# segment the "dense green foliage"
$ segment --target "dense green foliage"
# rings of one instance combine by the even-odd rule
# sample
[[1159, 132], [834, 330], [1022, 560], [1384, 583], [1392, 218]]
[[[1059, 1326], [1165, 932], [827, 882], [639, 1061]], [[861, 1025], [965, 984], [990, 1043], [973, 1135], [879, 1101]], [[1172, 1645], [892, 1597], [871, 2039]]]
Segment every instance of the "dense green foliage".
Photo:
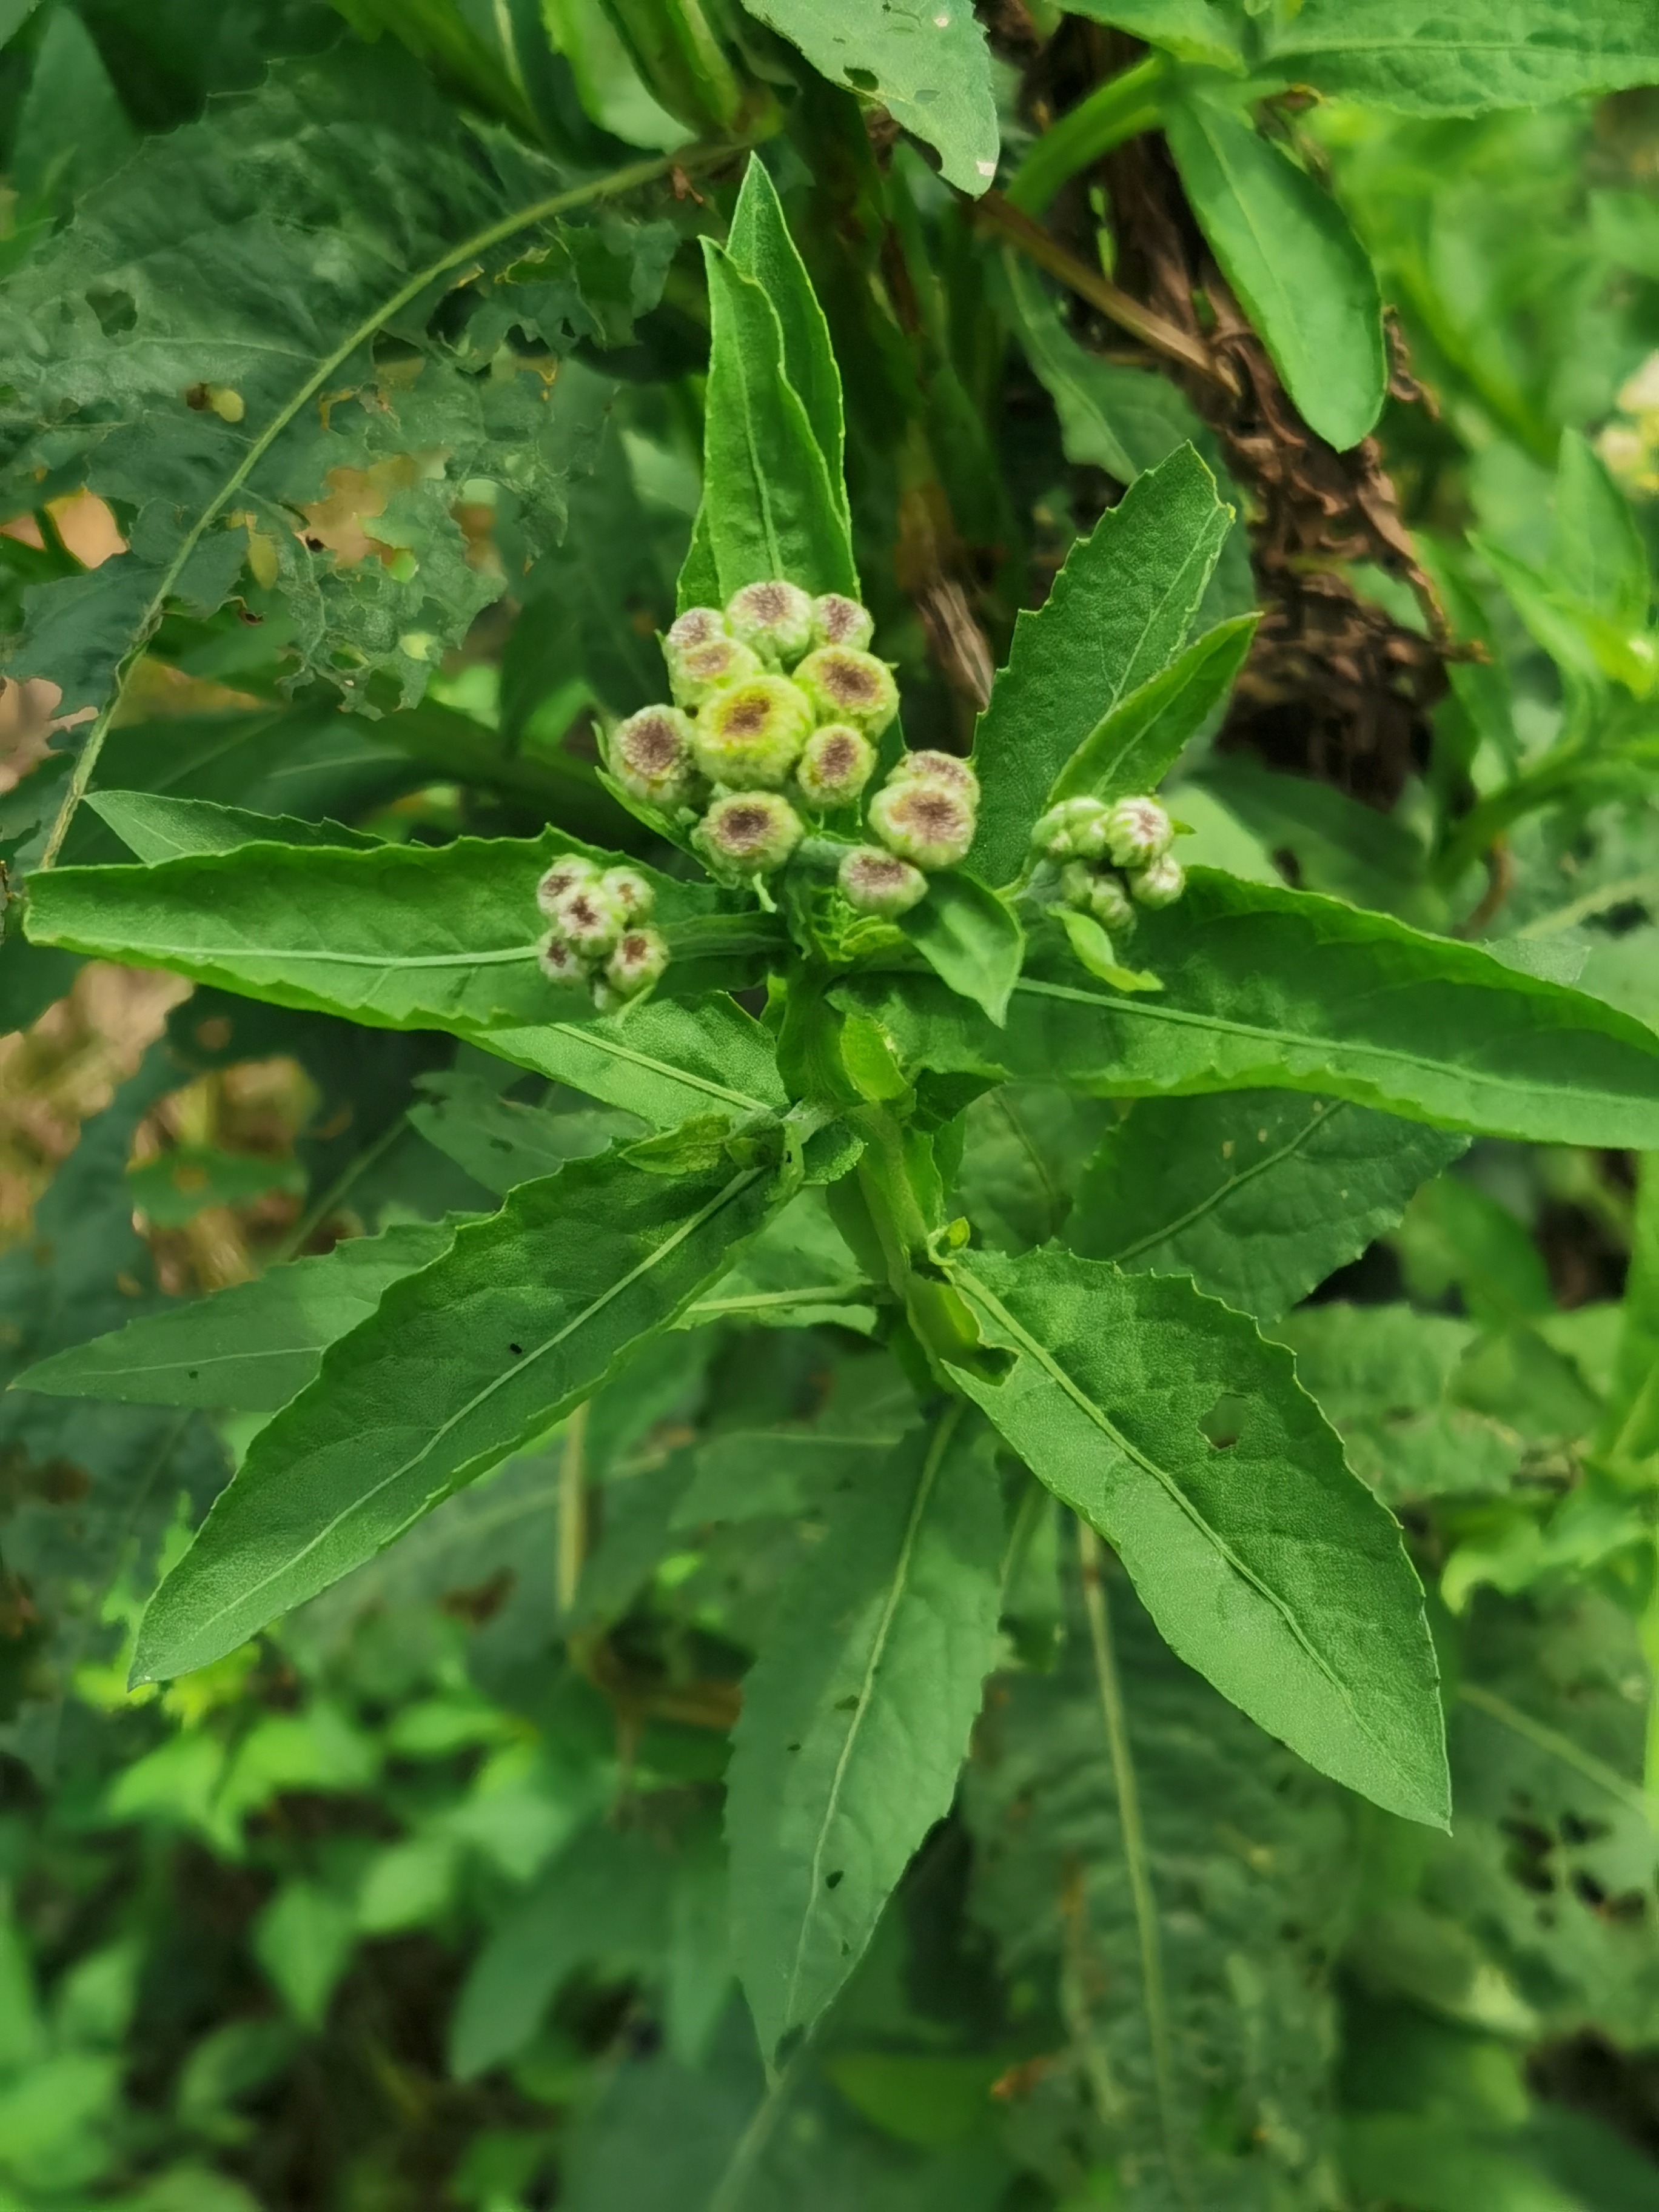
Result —
[[913, 12], [848, 0], [1, 0], [0, 600], [11, 678], [55, 688], [51, 749], [20, 739], [0, 793], [0, 1032], [16, 1083], [110, 963], [179, 979], [137, 1070], [82, 1121], [0, 1277], [0, 2212], [474, 2204], [493, 2212], [1618, 2212], [1652, 2201], [1659, 2141], [1659, 667], [1651, 564], [1659, 545], [1659, 16], [1645, 0], [1023, 0]]

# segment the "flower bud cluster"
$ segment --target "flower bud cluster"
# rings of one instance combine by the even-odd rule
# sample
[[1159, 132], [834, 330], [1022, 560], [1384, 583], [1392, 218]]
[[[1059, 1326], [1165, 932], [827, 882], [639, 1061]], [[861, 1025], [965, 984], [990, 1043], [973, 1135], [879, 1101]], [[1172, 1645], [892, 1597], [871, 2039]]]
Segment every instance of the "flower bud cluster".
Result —
[[601, 1011], [611, 1010], [645, 994], [662, 977], [670, 959], [666, 940], [649, 922], [654, 896], [650, 882], [639, 872], [626, 866], [604, 870], [581, 855], [565, 855], [553, 864], [537, 885], [537, 905], [551, 927], [538, 950], [543, 973], [553, 982], [586, 988]]
[[1058, 866], [1060, 897], [1064, 905], [1089, 914], [1109, 933], [1133, 927], [1135, 907], [1164, 908], [1176, 902], [1185, 888], [1184, 872], [1170, 850], [1175, 829], [1164, 808], [1150, 796], [1127, 797], [1110, 804], [1081, 795], [1060, 801], [1040, 817], [1032, 832], [1032, 845], [1040, 856]]

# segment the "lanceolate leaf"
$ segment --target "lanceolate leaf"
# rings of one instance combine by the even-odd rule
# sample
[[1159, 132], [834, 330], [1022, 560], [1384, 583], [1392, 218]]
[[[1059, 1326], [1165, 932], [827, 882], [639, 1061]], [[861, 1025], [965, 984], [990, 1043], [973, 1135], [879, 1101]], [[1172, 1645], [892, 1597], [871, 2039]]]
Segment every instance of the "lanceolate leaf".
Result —
[[669, 1325], [764, 1219], [772, 1202], [769, 1170], [722, 1162], [702, 1173], [665, 1178], [614, 1152], [520, 1188], [494, 1217], [463, 1226], [439, 1260], [390, 1286], [373, 1316], [330, 1347], [316, 1380], [256, 1437], [240, 1471], [146, 1612], [133, 1667], [136, 1680], [189, 1672], [234, 1647], [276, 1614], [323, 1589], [378, 1550], [450, 1492], [483, 1472], [588, 1395], [646, 1339]]
[[748, 11], [798, 46], [816, 69], [835, 84], [854, 88], [884, 106], [898, 123], [938, 150], [944, 177], [968, 194], [981, 194], [994, 179], [1000, 148], [988, 49], [971, 8], [962, 0], [904, 14], [878, 0], [838, 0], [830, 7], [817, 0], [744, 0]]
[[659, 1000], [596, 1021], [543, 1024], [476, 1032], [471, 1039], [485, 1049], [668, 1130], [695, 1116], [723, 1110], [739, 1117], [781, 1109], [787, 1103], [769, 1033], [728, 996], [716, 993], [690, 1005]]
[[901, 1443], [848, 1497], [778, 1613], [780, 1626], [746, 1680], [726, 1799], [736, 1957], [763, 2048], [770, 2054], [793, 2029], [811, 2027], [857, 1963], [890, 1891], [931, 1826], [947, 1812], [996, 1644], [1003, 1527], [1000, 1498], [982, 1430], [957, 1407]]
[[142, 863], [150, 865], [188, 855], [230, 851], [252, 842], [276, 842], [290, 845], [372, 848], [381, 842], [368, 834], [335, 823], [263, 815], [243, 808], [141, 792], [108, 791], [91, 793], [87, 802]]
[[1273, 71], [1331, 93], [1419, 114], [1462, 114], [1500, 108], [1548, 106], [1583, 93], [1659, 82], [1659, 29], [1650, 9], [1624, 0], [1466, 0], [1452, 8], [1443, 0], [1367, 0], [1362, 8], [1347, 0], [1306, 0], [1281, 33]]
[[1659, 1037], [1648, 1027], [1583, 994], [1507, 968], [1484, 952], [1316, 895], [1260, 885], [1196, 868], [1177, 907], [1142, 918], [1133, 939], [1133, 957], [1163, 979], [1164, 991], [1124, 995], [1094, 982], [1069, 960], [1044, 954], [1015, 986], [1006, 1030], [999, 1030], [927, 979], [872, 976], [842, 987], [842, 994], [884, 1023], [904, 1061], [939, 1070], [1061, 1084], [1103, 1095], [1135, 1096], [1278, 1087], [1346, 1098], [1443, 1126], [1537, 1141], [1647, 1148], [1659, 1145]]
[[15, 1387], [60, 1395], [120, 1400], [129, 1402], [258, 1411], [279, 1409], [313, 1379], [325, 1348], [370, 1316], [390, 1283], [430, 1263], [453, 1242], [456, 1225], [453, 1222], [399, 1224], [376, 1238], [349, 1238], [325, 1255], [297, 1261], [182, 1307], [160, 1311], [45, 1359], [17, 1377]]
[[1345, 1467], [1340, 1442], [1295, 1380], [1292, 1361], [1245, 1320], [1178, 1279], [1123, 1274], [1112, 1267], [1050, 1250], [1012, 1260], [986, 1253], [952, 1270], [991, 1343], [1018, 1354], [1012, 1373], [1000, 1384], [963, 1373], [957, 1378], [1037, 1475], [1114, 1546], [1158, 1627], [1176, 1651], [1261, 1724], [1323, 1771], [1405, 1817], [1444, 1826], [1449, 1809], [1436, 1666], [1418, 1585], [1394, 1522]]
[[1119, 702], [1091, 734], [1058, 776], [1051, 796], [1054, 799], [1089, 793], [1107, 799], [1154, 790], [1191, 738], [1226, 697], [1248, 654], [1259, 617], [1251, 614], [1217, 625], [1200, 637], [1169, 667]]
[[1284, 153], [1258, 135], [1248, 118], [1200, 96], [1168, 103], [1164, 124], [1188, 199], [1224, 274], [1249, 313], [1297, 405], [1310, 427], [1340, 450], [1355, 446], [1376, 423], [1385, 394], [1388, 374], [1378, 284], [1365, 252], [1337, 203]]
[[[382, 845], [364, 850], [265, 843], [184, 857], [149, 868], [64, 868], [34, 877], [27, 925], [31, 940], [155, 965], [283, 1005], [346, 1015], [377, 1027], [471, 1029], [578, 1016], [588, 1009], [584, 993], [550, 985], [538, 966], [537, 945], [545, 929], [534, 902], [537, 878], [559, 852], [585, 848], [552, 830], [538, 841], [459, 839], [446, 846]], [[695, 990], [738, 980], [745, 958], [782, 940], [771, 917], [719, 914], [720, 896], [708, 887], [656, 876], [659, 921], [673, 954], [665, 988]]]
[[1143, 1099], [1107, 1137], [1081, 1182], [1063, 1235], [1074, 1251], [1139, 1272], [1189, 1273], [1201, 1290], [1266, 1322], [1283, 1314], [1398, 1220], [1413, 1190], [1442, 1170], [1466, 1148], [1465, 1138], [1342, 1102], [1267, 1090], [1184, 1098]]
[[984, 790], [979, 830], [969, 860], [981, 880], [998, 885], [1014, 878], [1027, 859], [1030, 833], [1053, 784], [1073, 753], [1120, 700], [1160, 672], [1181, 648], [1231, 523], [1207, 467], [1190, 447], [1183, 447], [1157, 468], [1145, 472], [1071, 554], [1041, 611], [1019, 614], [1009, 656], [977, 726], [974, 759]]
[[1009, 996], [1019, 973], [1024, 946], [1024, 931], [1011, 906], [964, 871], [954, 871], [934, 878], [926, 899], [902, 918], [902, 928], [949, 988], [980, 1006], [994, 1024], [1004, 1021]]

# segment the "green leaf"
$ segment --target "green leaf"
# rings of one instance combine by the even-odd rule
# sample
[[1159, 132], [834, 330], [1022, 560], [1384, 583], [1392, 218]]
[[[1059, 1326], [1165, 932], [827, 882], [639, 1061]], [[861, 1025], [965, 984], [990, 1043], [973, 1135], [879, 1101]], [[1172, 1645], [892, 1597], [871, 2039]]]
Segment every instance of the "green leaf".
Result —
[[1443, 1126], [1544, 1142], [1647, 1148], [1659, 1144], [1659, 1036], [1584, 994], [1508, 969], [1485, 952], [1314, 895], [1252, 884], [1199, 869], [1178, 906], [1139, 920], [1134, 951], [1164, 983], [1159, 995], [1121, 996], [1081, 981], [1068, 963], [1034, 954], [1012, 998], [1006, 1029], [998, 1030], [927, 978], [870, 975], [842, 985], [837, 999], [872, 1014], [887, 1029], [904, 1064], [952, 1073], [1062, 1084], [1108, 1097], [1277, 1087], [1340, 1097]]
[[1229, 282], [1262, 338], [1292, 400], [1310, 426], [1340, 452], [1357, 445], [1374, 426], [1386, 395], [1388, 368], [1377, 282], [1369, 259], [1337, 202], [1279, 149], [1260, 137], [1247, 119], [1200, 96], [1167, 103], [1164, 125], [1193, 210]]
[[981, 1006], [994, 1023], [1003, 1023], [1010, 994], [1019, 974], [1024, 950], [1024, 933], [1011, 906], [965, 871], [954, 870], [933, 878], [925, 899], [902, 917], [899, 927], [948, 988]]
[[962, 1371], [957, 1380], [1036, 1474], [1114, 1546], [1161, 1632], [1181, 1657], [1316, 1767], [1406, 1818], [1445, 1826], [1449, 1810], [1436, 1667], [1419, 1587], [1395, 1522], [1344, 1466], [1340, 1443], [1297, 1382], [1288, 1354], [1261, 1339], [1253, 1324], [1178, 1279], [1123, 1274], [1109, 1266], [1051, 1250], [1011, 1260], [985, 1253], [951, 1270], [991, 1343], [1018, 1354], [1013, 1371], [1000, 1385]]
[[1087, 738], [1055, 780], [1051, 800], [1088, 793], [1106, 799], [1154, 791], [1190, 739], [1225, 699], [1248, 654], [1260, 617], [1249, 614], [1215, 626], [1194, 642], [1171, 665], [1120, 701]]
[[1072, 1209], [1074, 1192], [1115, 1114], [1110, 1103], [1073, 1096], [1053, 1086], [1000, 1085], [973, 1102], [964, 1115], [964, 1146], [950, 1210], [967, 1212], [977, 1238], [995, 1249], [1018, 1253], [1060, 1235]]
[[1088, 973], [1116, 990], [1132, 992], [1162, 989], [1161, 979], [1151, 971], [1131, 970], [1118, 963], [1113, 941], [1103, 926], [1091, 915], [1067, 908], [1054, 908], [1054, 919], [1060, 925], [1077, 959]]
[[769, 1326], [807, 1328], [827, 1322], [869, 1334], [876, 1324], [872, 1287], [830, 1217], [824, 1189], [812, 1185], [799, 1192], [747, 1247], [739, 1262], [685, 1311], [679, 1326], [690, 1328], [723, 1320]]
[[[302, 669], [357, 697], [380, 671], [417, 697], [441, 651], [502, 588], [501, 578], [474, 564], [453, 510], [469, 480], [488, 478], [513, 500], [530, 553], [556, 542], [562, 526], [562, 485], [593, 440], [595, 386], [550, 386], [534, 368], [585, 338], [615, 344], [656, 297], [675, 237], [669, 224], [562, 227], [560, 216], [664, 174], [660, 161], [578, 185], [520, 143], [475, 131], [391, 41], [301, 64], [277, 64], [255, 91], [215, 101], [200, 121], [154, 135], [9, 282], [0, 325], [12, 370], [0, 421], [0, 461], [15, 494], [45, 467], [136, 510], [128, 550], [88, 573], [31, 590], [28, 632], [10, 671], [58, 682], [64, 710], [106, 702], [122, 667], [173, 603], [210, 612], [231, 595], [249, 558], [291, 619], [289, 649]], [[347, 528], [345, 557], [295, 526], [296, 513], [327, 498]], [[381, 551], [356, 550], [357, 520]]]
[[[379, 844], [362, 850], [260, 842], [139, 867], [64, 867], [33, 877], [26, 927], [31, 940], [162, 968], [284, 1006], [341, 1014], [377, 1027], [472, 1030], [565, 1018], [585, 1010], [580, 994], [550, 985], [538, 966], [537, 946], [546, 928], [534, 902], [538, 877], [560, 852], [592, 850], [551, 830], [536, 840], [459, 838], [443, 847]], [[762, 915], [720, 914], [721, 897], [707, 884], [682, 882], [647, 870], [658, 896], [658, 918], [680, 967], [674, 984], [693, 990], [738, 981], [733, 963], [782, 939], [780, 925]], [[592, 854], [607, 864], [621, 856]]]
[[1266, 1322], [1277, 1318], [1396, 1223], [1413, 1190], [1462, 1153], [1466, 1139], [1345, 1103], [1270, 1091], [1229, 1092], [1206, 1097], [1142, 1099], [1106, 1138], [1080, 1183], [1064, 1237], [1076, 1252], [1137, 1271], [1190, 1273], [1200, 1290]]
[[1623, 0], [1467, 0], [1453, 9], [1442, 0], [1369, 0], [1359, 9], [1349, 0], [1306, 0], [1279, 34], [1273, 71], [1331, 94], [1417, 114], [1473, 114], [1494, 109], [1552, 106], [1584, 93], [1659, 82], [1659, 33], [1650, 9]]
[[446, 1073], [421, 1079], [427, 1100], [410, 1108], [408, 1118], [413, 1127], [487, 1190], [500, 1197], [523, 1182], [553, 1173], [568, 1160], [599, 1154], [613, 1140], [634, 1139], [644, 1133], [636, 1117], [605, 1108], [580, 1108], [557, 1111], [502, 1097], [498, 1091], [477, 1075]]
[[815, 69], [833, 83], [853, 89], [887, 109], [899, 125], [937, 149], [945, 179], [972, 197], [983, 192], [996, 176], [999, 133], [988, 48], [970, 6], [952, 3], [902, 15], [878, 0], [839, 0], [830, 8], [819, 0], [743, 0], [747, 11], [799, 47]]
[[1651, 587], [1647, 556], [1632, 508], [1593, 447], [1575, 430], [1563, 432], [1557, 477], [1551, 566], [1552, 580], [1570, 595], [1617, 627], [1632, 632], [1646, 626]]
[[374, 1238], [348, 1238], [325, 1255], [275, 1267], [252, 1281], [233, 1285], [187, 1305], [157, 1312], [52, 1356], [17, 1376], [13, 1387], [60, 1395], [120, 1400], [127, 1402], [262, 1411], [282, 1407], [314, 1377], [325, 1348], [371, 1316], [389, 1284], [430, 1263], [453, 1241], [454, 1223], [401, 1223]]
[[1071, 552], [1042, 610], [1018, 616], [1008, 661], [976, 726], [974, 760], [984, 791], [978, 833], [969, 860], [975, 873], [992, 884], [1012, 880], [1027, 860], [1030, 830], [1064, 765], [1118, 702], [1160, 672], [1181, 648], [1232, 520], [1206, 465], [1189, 446], [1137, 478], [1121, 501]]
[[134, 1662], [135, 1680], [166, 1678], [206, 1664], [368, 1559], [443, 1498], [518, 1449], [594, 1391], [643, 1340], [669, 1325], [763, 1222], [772, 1202], [765, 1169], [720, 1166], [677, 1179], [653, 1175], [615, 1151], [522, 1187], [488, 1220], [463, 1225], [437, 1260], [388, 1287], [373, 1316], [329, 1347], [316, 1380], [256, 1437], [239, 1472], [146, 1610]]
[[846, 516], [844, 489], [835, 484], [805, 404], [786, 373], [784, 329], [767, 290], [714, 240], [703, 240], [712, 322], [710, 366], [705, 397], [704, 491], [700, 525], [721, 602], [750, 581], [782, 576], [814, 592], [835, 590], [857, 595], [858, 583]]
[[789, 1103], [776, 1067], [772, 1040], [762, 1025], [721, 993], [688, 1005], [659, 1000], [596, 1021], [541, 1023], [526, 1028], [481, 1030], [472, 1039], [483, 1048], [637, 1116], [664, 1130], [720, 1108], [741, 1116], [781, 1109]]
[[143, 864], [149, 865], [186, 855], [228, 852], [252, 842], [276, 842], [289, 845], [374, 848], [382, 841], [338, 823], [268, 816], [239, 807], [141, 792], [102, 791], [88, 793], [87, 803]]
[[1066, 12], [1114, 26], [1164, 50], [1182, 62], [1241, 73], [1245, 64], [1238, 30], [1210, 0], [1077, 0]]
[[948, 1811], [987, 1674], [995, 1660], [1003, 1528], [1001, 1502], [981, 1429], [962, 1426], [958, 1407], [903, 1441], [849, 1497], [781, 1606], [776, 1630], [746, 1680], [727, 1791], [735, 1957], [763, 2050], [770, 2056], [793, 2028], [811, 2027], [857, 1963], [891, 1890], [930, 1827]]

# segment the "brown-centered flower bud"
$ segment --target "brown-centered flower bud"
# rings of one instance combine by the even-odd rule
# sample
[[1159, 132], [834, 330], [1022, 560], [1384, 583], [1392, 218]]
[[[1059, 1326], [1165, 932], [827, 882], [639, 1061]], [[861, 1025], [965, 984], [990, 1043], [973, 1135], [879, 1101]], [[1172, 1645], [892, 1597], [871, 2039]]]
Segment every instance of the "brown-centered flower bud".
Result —
[[957, 756], [939, 750], [926, 750], [902, 752], [887, 779], [890, 783], [922, 776], [948, 784], [960, 792], [970, 805], [977, 808], [981, 793], [978, 778], [971, 766]]
[[596, 863], [578, 854], [565, 854], [555, 861], [540, 878], [536, 890], [536, 901], [542, 913], [550, 919], [565, 895], [576, 888], [598, 882], [602, 872]]
[[590, 884], [577, 884], [561, 896], [551, 911], [555, 931], [581, 959], [591, 962], [608, 956], [622, 934], [625, 921], [621, 901], [606, 889], [602, 878]]
[[1164, 808], [1150, 797], [1138, 796], [1121, 799], [1110, 807], [1105, 828], [1106, 849], [1114, 863], [1122, 868], [1143, 869], [1168, 853], [1173, 840], [1173, 825]]
[[696, 781], [692, 725], [690, 717], [675, 707], [652, 705], [635, 714], [617, 726], [610, 736], [608, 750], [611, 772], [621, 787], [635, 798], [670, 812], [687, 801]]
[[948, 868], [965, 859], [975, 831], [975, 811], [959, 790], [945, 781], [919, 776], [890, 782], [872, 800], [869, 810], [870, 824], [888, 849], [928, 872]]
[[568, 942], [556, 932], [544, 938], [538, 947], [538, 958], [542, 971], [550, 981], [562, 985], [579, 984], [586, 981], [586, 970], [585, 964]]
[[892, 920], [915, 906], [927, 895], [927, 878], [909, 861], [877, 848], [863, 847], [848, 851], [837, 871], [840, 887], [849, 904], [860, 913]]
[[758, 655], [739, 641], [727, 637], [715, 637], [677, 656], [670, 664], [671, 684], [676, 699], [684, 708], [696, 708], [726, 688], [762, 673], [763, 665]]
[[1115, 873], [1080, 860], [1066, 863], [1060, 872], [1060, 895], [1067, 905], [1089, 913], [1108, 930], [1127, 928], [1133, 923], [1133, 909], [1121, 879]]
[[684, 611], [672, 624], [663, 641], [665, 657], [671, 665], [688, 653], [730, 635], [725, 615], [718, 609], [695, 606]]
[[728, 603], [726, 617], [732, 635], [750, 647], [769, 662], [793, 665], [812, 644], [814, 604], [807, 593], [794, 584], [780, 579], [754, 582], [740, 589]]
[[626, 930], [611, 953], [604, 971], [605, 983], [617, 1000], [624, 1001], [641, 996], [659, 981], [669, 964], [669, 946], [660, 932], [652, 927], [637, 927]]
[[859, 732], [847, 724], [830, 724], [812, 732], [794, 769], [797, 784], [810, 804], [819, 809], [835, 809], [854, 804], [876, 767], [876, 757], [870, 742]]
[[794, 679], [811, 702], [817, 721], [848, 723], [872, 739], [879, 737], [895, 719], [898, 707], [897, 688], [890, 668], [871, 653], [845, 647], [826, 646], [812, 651], [796, 668]]
[[710, 781], [733, 789], [779, 788], [786, 782], [811, 730], [811, 714], [805, 697], [787, 677], [763, 674], [717, 693], [700, 711], [694, 738], [694, 754], [697, 765]]
[[1127, 879], [1131, 896], [1139, 903], [1152, 908], [1167, 908], [1180, 899], [1185, 889], [1185, 871], [1171, 854], [1166, 853], [1152, 860], [1145, 868], [1131, 872]]
[[1102, 801], [1085, 795], [1062, 800], [1047, 811], [1034, 825], [1031, 840], [1034, 848], [1053, 860], [1062, 861], [1076, 859], [1091, 860], [1104, 857], [1109, 810]]
[[717, 876], [757, 876], [773, 872], [787, 862], [803, 835], [804, 825], [790, 803], [775, 791], [756, 790], [730, 793], [714, 801], [694, 833], [694, 841]]
[[860, 603], [845, 595], [833, 592], [822, 595], [814, 602], [813, 643], [861, 650], [867, 648], [874, 633], [873, 617]]
[[654, 890], [649, 880], [638, 870], [626, 866], [606, 870], [599, 879], [601, 890], [617, 902], [625, 926], [647, 921], [654, 907]]

